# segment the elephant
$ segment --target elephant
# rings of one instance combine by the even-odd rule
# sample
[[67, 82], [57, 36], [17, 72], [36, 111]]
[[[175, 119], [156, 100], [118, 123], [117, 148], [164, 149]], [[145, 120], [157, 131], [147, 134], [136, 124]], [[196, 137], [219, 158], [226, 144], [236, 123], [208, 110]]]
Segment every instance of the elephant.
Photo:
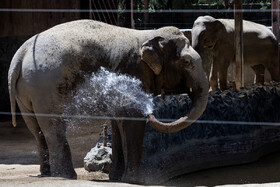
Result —
[[[192, 46], [201, 56], [203, 64], [212, 63], [204, 59], [207, 58], [203, 54], [203, 50], [211, 50], [213, 57], [213, 61], [211, 69], [205, 69], [206, 73], [210, 75], [209, 81], [213, 91], [218, 87], [218, 78], [220, 88], [223, 90], [227, 89], [227, 73], [230, 63], [235, 62], [234, 37], [234, 32], [235, 28], [233, 19], [216, 19], [210, 16], [200, 16], [195, 21], [192, 28]], [[263, 25], [248, 21], [243, 20], [243, 47], [244, 51], [243, 54], [244, 64], [251, 67], [254, 71], [256, 75], [256, 83], [264, 84], [264, 73], [266, 67], [271, 76], [272, 80], [276, 81], [280, 80], [279, 74], [278, 49], [278, 43], [276, 38], [272, 32], [268, 28]]]
[[[115, 119], [111, 120], [112, 128], [112, 168], [109, 174], [109, 179], [131, 183], [144, 183], [143, 178], [139, 171], [139, 167], [141, 159], [144, 132], [147, 121], [157, 130], [164, 133], [176, 132], [190, 125], [202, 114], [206, 107], [208, 99], [208, 90], [209, 84], [206, 77], [199, 54], [191, 47], [188, 39], [182, 34], [178, 28], [170, 26], [152, 30], [139, 30], [120, 27], [92, 20], [84, 19], [65, 23], [57, 25], [32, 37], [23, 44], [15, 54], [11, 62], [8, 74], [8, 82], [13, 126], [16, 126], [16, 103], [22, 113], [28, 113], [33, 115], [23, 115], [26, 124], [37, 141], [41, 175], [56, 176], [75, 179], [77, 175], [74, 170], [69, 146], [66, 137], [66, 126], [62, 118], [48, 117], [39, 114], [52, 114], [61, 115], [63, 111], [63, 105], [71, 99], [71, 93], [77, 86], [85, 81], [85, 75], [97, 72], [101, 66], [112, 72], [129, 75], [142, 81], [142, 87], [145, 92], [160, 96], [163, 89], [166, 94], [176, 93], [178, 94], [189, 93], [192, 100], [191, 109], [181, 118], [170, 123], [164, 123], [157, 120], [153, 114], [147, 114], [147, 119], [138, 121]], [[136, 110], [128, 113], [134, 117], [146, 118], [143, 114]]]

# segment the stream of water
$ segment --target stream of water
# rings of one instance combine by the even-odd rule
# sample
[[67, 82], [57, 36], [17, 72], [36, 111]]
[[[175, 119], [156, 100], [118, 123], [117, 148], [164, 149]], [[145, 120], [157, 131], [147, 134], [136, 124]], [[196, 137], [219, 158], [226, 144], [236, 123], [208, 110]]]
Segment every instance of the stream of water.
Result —
[[[99, 71], [86, 76], [83, 84], [79, 85], [77, 89], [72, 93], [73, 101], [66, 106], [65, 107], [65, 115], [86, 116], [108, 116], [116, 116], [120, 110], [124, 110], [128, 111], [132, 109], [135, 109], [143, 114], [143, 118], [147, 113], [152, 113], [153, 109], [152, 95], [146, 93], [142, 90], [141, 85], [141, 81], [135, 78], [128, 75], [114, 73], [109, 71], [102, 67], [101, 67]], [[133, 117], [132, 115], [127, 117]]]

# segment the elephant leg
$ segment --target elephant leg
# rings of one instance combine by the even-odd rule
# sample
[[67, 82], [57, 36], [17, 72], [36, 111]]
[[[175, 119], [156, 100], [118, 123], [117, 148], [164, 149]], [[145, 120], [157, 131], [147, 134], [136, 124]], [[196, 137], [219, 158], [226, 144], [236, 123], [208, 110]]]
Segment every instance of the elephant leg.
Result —
[[143, 177], [139, 170], [141, 160], [142, 152], [142, 148], [143, 140], [144, 136], [145, 126], [146, 125], [144, 121], [135, 121], [125, 120], [120, 123], [119, 122], [119, 127], [122, 139], [122, 146], [124, 159], [125, 167], [124, 173], [122, 177], [122, 181], [125, 182], [132, 183], [136, 183], [140, 184], [144, 183]]
[[109, 179], [115, 181], [120, 181], [122, 176], [124, 172], [124, 161], [122, 145], [121, 137], [119, 129], [116, 121], [114, 120], [111, 121], [112, 127], [112, 166], [111, 170], [109, 174]]
[[[226, 90], [227, 88], [227, 71], [230, 64], [229, 56], [213, 56], [213, 69], [212, 71], [214, 75], [213, 81], [215, 80], [215, 84], [213, 87], [216, 88], [218, 87], [218, 83], [219, 81], [219, 86], [221, 90]], [[215, 90], [213, 88], [211, 89]], [[213, 85], [214, 83], [212, 83], [212, 84]], [[211, 85], [211, 82], [210, 83]]]
[[75, 179], [77, 178], [77, 175], [74, 169], [72, 162], [71, 154], [69, 145], [66, 138], [66, 126], [65, 122], [61, 119], [57, 118], [40, 117], [36, 117], [42, 130], [45, 136], [47, 144], [49, 149], [50, 161], [51, 171], [51, 175], [55, 177], [62, 177], [66, 178]]
[[254, 70], [256, 77], [255, 83], [258, 83], [263, 84], [264, 82], [265, 66], [264, 66], [261, 64], [253, 66], [250, 67]]
[[[37, 142], [38, 152], [40, 167], [40, 172], [42, 176], [50, 176], [51, 174], [50, 168], [49, 157], [48, 147], [43, 133], [42, 132], [36, 119], [34, 116], [26, 115], [24, 115], [22, 116], [28, 128], [35, 138]], [[25, 107], [25, 105], [19, 100], [17, 100], [18, 105], [22, 113], [31, 114], [33, 113]]]
[[276, 60], [272, 60], [272, 62], [271, 63], [266, 65], [266, 67], [270, 74], [273, 81], [280, 82], [280, 78], [279, 67], [278, 57]]
[[213, 62], [211, 68], [210, 76], [210, 80], [209, 83], [210, 81], [210, 86], [212, 89], [212, 91], [215, 91], [218, 87], [218, 69], [217, 64], [215, 60], [215, 57], [213, 57]]
[[[39, 124], [39, 126], [45, 137], [49, 152], [49, 160], [51, 172], [51, 176], [68, 178], [73, 179], [77, 178], [76, 172], [73, 167], [70, 149], [69, 145], [66, 138], [66, 122], [62, 119], [57, 117], [47, 116], [43, 116], [37, 115], [36, 118]], [[60, 113], [61, 107], [60, 109], [58, 105], [55, 109], [50, 103], [58, 103], [58, 102], [47, 100], [43, 100], [39, 97], [34, 96], [32, 102], [35, 114], [47, 114]]]
[[227, 71], [228, 67], [227, 64], [223, 63], [221, 64], [223, 65], [219, 66], [218, 74], [219, 72], [219, 77], [220, 89], [222, 90], [226, 90], [227, 88]]

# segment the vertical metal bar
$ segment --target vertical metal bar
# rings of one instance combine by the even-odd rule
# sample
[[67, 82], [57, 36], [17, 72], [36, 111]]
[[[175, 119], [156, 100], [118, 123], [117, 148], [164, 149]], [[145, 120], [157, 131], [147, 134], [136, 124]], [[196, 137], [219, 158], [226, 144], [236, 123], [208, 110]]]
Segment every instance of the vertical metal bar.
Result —
[[279, 40], [279, 11], [278, 13], [279, 9], [279, 4], [278, 0], [272, 0], [271, 8], [272, 28], [273, 32], [275, 35], [277, 39], [278, 42]]
[[148, 12], [148, 6], [149, 0], [144, 0], [144, 26], [146, 29], [149, 18], [148, 15], [149, 17]]
[[93, 19], [92, 12], [93, 14], [92, 9], [92, 4], [91, 0], [89, 0], [89, 19]]
[[135, 28], [133, 16], [133, 0], [131, 0], [131, 28], [135, 29], [133, 28]]
[[272, 30], [277, 40], [278, 44], [278, 53], [279, 71], [280, 73], [280, 61], [279, 48], [280, 50], [279, 45], [279, 1], [277, 0], [272, 0], [271, 3], [271, 12], [272, 26]]
[[234, 7], [235, 28], [234, 37], [235, 49], [235, 53], [236, 71], [235, 78], [236, 86], [237, 90], [244, 86], [244, 71], [243, 52], [243, 21], [242, 4], [242, 0], [235, 0]]
[[108, 133], [107, 132], [108, 128], [107, 124], [104, 124], [103, 127], [103, 146], [106, 147], [107, 147], [107, 139]]

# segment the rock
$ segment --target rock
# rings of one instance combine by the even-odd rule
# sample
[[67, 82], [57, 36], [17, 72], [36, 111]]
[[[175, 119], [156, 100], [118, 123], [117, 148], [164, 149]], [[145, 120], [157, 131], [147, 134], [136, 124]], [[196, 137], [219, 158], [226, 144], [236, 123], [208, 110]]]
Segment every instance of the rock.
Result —
[[[156, 184], [164, 182], [171, 178], [188, 173], [209, 168], [247, 163], [255, 161], [264, 155], [272, 153], [280, 150], [280, 127], [278, 126], [263, 124], [264, 123], [279, 123], [280, 119], [280, 83], [271, 82], [273, 83], [262, 85], [254, 85], [248, 86], [238, 91], [231, 89], [223, 91], [219, 90], [209, 93], [209, 99], [207, 107], [202, 116], [194, 123], [191, 126], [176, 133], [167, 134], [158, 132], [149, 125], [146, 128], [143, 145], [143, 152], [141, 164], [142, 172], [144, 173], [145, 183], [150, 184]], [[165, 100], [160, 97], [154, 98], [155, 107], [154, 114], [158, 119], [177, 119], [185, 114], [190, 109], [191, 101], [187, 95], [174, 95], [172, 96], [165, 96]], [[98, 156], [95, 160], [99, 160], [102, 156]], [[87, 154], [87, 161], [91, 157]], [[96, 155], [97, 149], [92, 157]], [[110, 128], [108, 134], [111, 135]], [[103, 151], [99, 154], [103, 155]]]
[[109, 173], [112, 162], [111, 158], [112, 154], [112, 148], [108, 146], [109, 147], [104, 147], [103, 144], [99, 143], [97, 143], [95, 147], [91, 149], [91, 151], [87, 153], [86, 157], [84, 159], [84, 167], [87, 171], [91, 172], [92, 171], [101, 171], [105, 173]]
[[[191, 126], [176, 133], [166, 134], [157, 132], [149, 124], [146, 129], [143, 146], [142, 164], [145, 175], [145, 182], [151, 184], [164, 182], [171, 178], [188, 173], [209, 168], [254, 162], [264, 155], [272, 153], [280, 150], [280, 127], [273, 125], [266, 125], [269, 123], [278, 123], [280, 120], [280, 83], [271, 82], [273, 83], [262, 85], [254, 85], [248, 86], [237, 91], [231, 89], [223, 91], [219, 90], [209, 93], [209, 99], [207, 107], [202, 116], [194, 123]], [[175, 95], [173, 96], [166, 96], [164, 100], [158, 98], [154, 100], [155, 104], [154, 114], [157, 118], [174, 119], [184, 116], [191, 103], [187, 95]]]

